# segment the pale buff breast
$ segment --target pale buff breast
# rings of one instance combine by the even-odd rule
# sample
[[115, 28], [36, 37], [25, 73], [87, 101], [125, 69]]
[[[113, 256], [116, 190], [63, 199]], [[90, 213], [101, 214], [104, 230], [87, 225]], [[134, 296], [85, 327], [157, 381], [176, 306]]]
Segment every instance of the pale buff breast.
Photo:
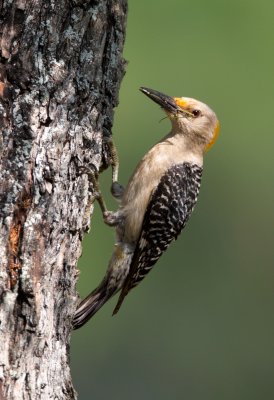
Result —
[[189, 152], [189, 148], [186, 152], [181, 137], [177, 142], [175, 137], [167, 139], [155, 145], [144, 157], [139, 163], [126, 188], [121, 205], [121, 210], [126, 220], [125, 225], [124, 240], [133, 244], [138, 240], [145, 212], [150, 198], [153, 192], [158, 185], [163, 174], [173, 165], [185, 162], [192, 162], [202, 166], [202, 156]]

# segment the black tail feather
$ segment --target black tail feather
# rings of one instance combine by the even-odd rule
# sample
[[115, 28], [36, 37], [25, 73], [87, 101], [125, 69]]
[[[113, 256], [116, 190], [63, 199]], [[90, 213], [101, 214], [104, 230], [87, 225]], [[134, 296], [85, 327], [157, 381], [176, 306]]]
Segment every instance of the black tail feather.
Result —
[[99, 310], [112, 295], [112, 294], [106, 292], [101, 290], [95, 290], [80, 303], [77, 309], [72, 322], [73, 328], [75, 330], [81, 327]]

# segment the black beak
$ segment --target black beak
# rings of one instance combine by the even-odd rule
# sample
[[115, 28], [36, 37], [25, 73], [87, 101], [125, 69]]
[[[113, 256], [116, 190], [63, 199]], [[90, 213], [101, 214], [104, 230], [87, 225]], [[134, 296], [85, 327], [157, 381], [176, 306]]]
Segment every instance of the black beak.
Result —
[[182, 112], [181, 108], [179, 108], [175, 102], [174, 98], [159, 92], [155, 90], [143, 87], [141, 87], [140, 90], [142, 92], [151, 99], [158, 104], [166, 111], [172, 113], [176, 114], [174, 113]]

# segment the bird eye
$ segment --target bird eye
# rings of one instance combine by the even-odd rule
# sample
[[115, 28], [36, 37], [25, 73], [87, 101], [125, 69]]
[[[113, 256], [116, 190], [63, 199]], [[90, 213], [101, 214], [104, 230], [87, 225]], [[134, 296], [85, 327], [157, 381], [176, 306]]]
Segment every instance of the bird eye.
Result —
[[193, 116], [196, 117], [200, 116], [201, 115], [201, 111], [197, 109], [196, 109], [192, 111]]

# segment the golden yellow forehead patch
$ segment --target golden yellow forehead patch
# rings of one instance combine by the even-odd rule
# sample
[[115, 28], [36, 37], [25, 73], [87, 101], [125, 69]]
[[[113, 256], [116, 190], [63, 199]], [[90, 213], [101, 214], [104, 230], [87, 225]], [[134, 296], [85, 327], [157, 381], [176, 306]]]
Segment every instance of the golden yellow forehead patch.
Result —
[[176, 104], [183, 109], [187, 107], [188, 105], [188, 104], [183, 98], [179, 98], [175, 97], [174, 99]]
[[217, 121], [214, 131], [212, 139], [207, 145], [206, 147], [206, 151], [208, 151], [213, 145], [216, 141], [218, 137], [220, 129], [220, 125], [219, 121]]

